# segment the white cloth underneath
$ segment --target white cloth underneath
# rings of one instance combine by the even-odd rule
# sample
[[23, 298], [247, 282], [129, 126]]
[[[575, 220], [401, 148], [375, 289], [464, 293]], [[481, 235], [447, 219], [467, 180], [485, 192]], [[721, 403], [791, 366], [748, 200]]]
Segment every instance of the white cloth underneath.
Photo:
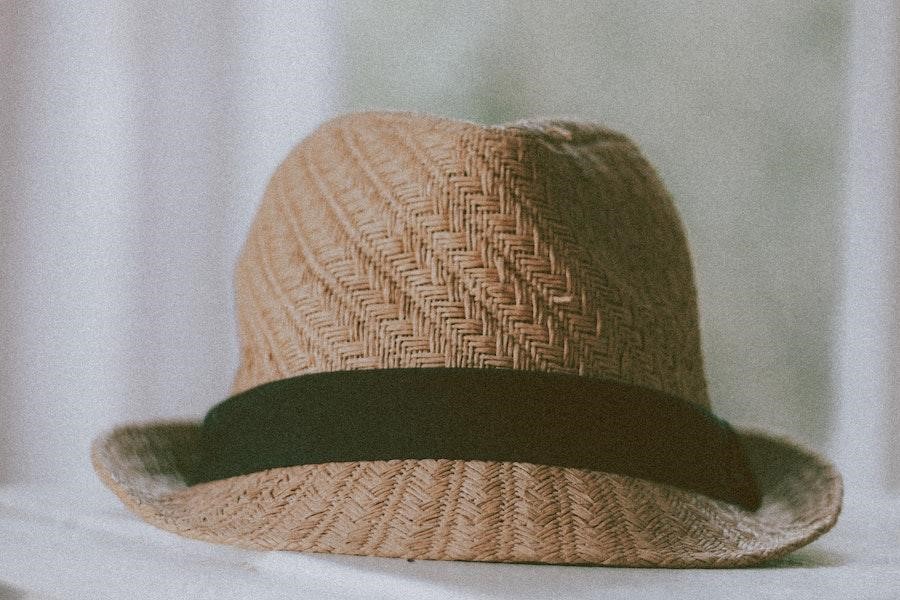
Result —
[[328, 598], [510, 599], [537, 598], [731, 598], [900, 599], [900, 498], [848, 499], [837, 527], [825, 537], [779, 561], [760, 568], [725, 570], [671, 570], [466, 563], [251, 551], [185, 539], [148, 525], [126, 511], [111, 494], [82, 493], [78, 495], [46, 485], [0, 486], [0, 585], [29, 592], [29, 597], [161, 599]]

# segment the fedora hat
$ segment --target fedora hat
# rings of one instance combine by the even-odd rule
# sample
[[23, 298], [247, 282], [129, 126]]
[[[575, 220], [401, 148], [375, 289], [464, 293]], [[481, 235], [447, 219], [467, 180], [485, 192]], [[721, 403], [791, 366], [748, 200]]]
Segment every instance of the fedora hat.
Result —
[[408, 113], [358, 113], [329, 120], [292, 150], [270, 180], [235, 270], [240, 358], [230, 397], [211, 409], [202, 422], [158, 422], [121, 426], [94, 440], [92, 462], [102, 481], [135, 513], [151, 524], [187, 537], [250, 548], [450, 560], [678, 567], [746, 566], [783, 555], [828, 531], [836, 522], [842, 499], [841, 477], [827, 461], [787, 440], [733, 428], [712, 413], [705, 380], [692, 269], [685, 235], [670, 196], [648, 162], [626, 137], [597, 125], [567, 121], [533, 121], [495, 127]]

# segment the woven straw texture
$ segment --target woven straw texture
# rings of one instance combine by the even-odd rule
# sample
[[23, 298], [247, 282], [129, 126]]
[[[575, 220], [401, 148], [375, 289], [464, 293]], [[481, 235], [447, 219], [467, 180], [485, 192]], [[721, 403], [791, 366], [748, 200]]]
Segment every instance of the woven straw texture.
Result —
[[644, 385], [707, 406], [690, 261], [681, 227], [668, 193], [634, 145], [620, 135], [594, 126], [557, 122], [496, 128], [408, 115], [356, 114], [329, 122], [298, 146], [280, 166], [269, 185], [238, 266], [236, 283], [242, 354], [233, 393], [270, 381], [305, 373], [351, 369], [401, 367], [502, 367], [576, 373]]
[[760, 478], [764, 501], [755, 513], [682, 490], [616, 474], [516, 463], [439, 460], [336, 463], [281, 468], [187, 487], [183, 482], [190, 470], [199, 431], [197, 424], [183, 423], [119, 429], [94, 447], [94, 464], [103, 479], [132, 510], [152, 524], [188, 537], [258, 549], [288, 550], [427, 559], [675, 567], [728, 567], [749, 565], [787, 553], [831, 529], [839, 513], [842, 481], [833, 468], [819, 459], [784, 442], [752, 434], [743, 435], [744, 451]]
[[[291, 152], [270, 182], [236, 269], [236, 288], [242, 353], [233, 393], [279, 379], [320, 371], [434, 366], [507, 368], [574, 373], [651, 387], [708, 408], [690, 258], [681, 225], [668, 193], [636, 147], [621, 135], [593, 125], [556, 121], [490, 127], [411, 114], [368, 113], [345, 116], [325, 124]], [[749, 564], [783, 554], [828, 530], [838, 517], [841, 495], [840, 477], [827, 463], [785, 442], [750, 433], [741, 438], [766, 494], [761, 508], [753, 513], [691, 493], [621, 475], [530, 464], [442, 460], [352, 462], [282, 468], [186, 487], [184, 480], [196, 458], [197, 424], [158, 424], [118, 429], [95, 442], [92, 458], [99, 475], [131, 509], [153, 524], [190, 537], [257, 548], [436, 559], [661, 566], [727, 566]]]

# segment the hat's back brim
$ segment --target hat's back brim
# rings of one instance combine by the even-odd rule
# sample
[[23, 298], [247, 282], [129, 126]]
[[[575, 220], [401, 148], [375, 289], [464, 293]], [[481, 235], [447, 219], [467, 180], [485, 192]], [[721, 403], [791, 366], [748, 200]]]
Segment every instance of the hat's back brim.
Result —
[[763, 504], [755, 511], [669, 486], [618, 474], [524, 463], [450, 460], [400, 460], [331, 463], [277, 468], [189, 486], [185, 483], [198, 458], [199, 423], [181, 422], [121, 427], [95, 440], [91, 456], [98, 475], [133, 512], [152, 524], [187, 537], [250, 548], [429, 559], [667, 567], [725, 567], [750, 565], [783, 555], [813, 540], [833, 527], [841, 508], [842, 480], [833, 465], [790, 442], [755, 432], [739, 432], [745, 455], [758, 478]]

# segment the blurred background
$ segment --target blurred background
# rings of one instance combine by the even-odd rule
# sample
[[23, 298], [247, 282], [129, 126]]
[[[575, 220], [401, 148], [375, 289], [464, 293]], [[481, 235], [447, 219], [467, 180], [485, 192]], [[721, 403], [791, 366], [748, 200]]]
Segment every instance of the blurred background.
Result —
[[199, 416], [227, 394], [238, 356], [230, 272], [268, 177], [290, 148], [322, 121], [341, 112], [373, 108], [423, 111], [492, 125], [528, 117], [563, 116], [599, 121], [632, 137], [665, 179], [685, 223], [696, 268], [706, 366], [714, 410], [734, 424], [788, 435], [837, 459], [854, 494], [896, 488], [900, 479], [900, 400], [898, 396], [898, 166], [897, 9], [892, 2], [634, 1], [560, 2], [306, 2], [148, 3], [129, 0], [117, 2], [0, 2], [0, 482], [45, 481], [86, 494], [103, 494], [88, 462], [89, 442], [102, 430], [125, 421]]

